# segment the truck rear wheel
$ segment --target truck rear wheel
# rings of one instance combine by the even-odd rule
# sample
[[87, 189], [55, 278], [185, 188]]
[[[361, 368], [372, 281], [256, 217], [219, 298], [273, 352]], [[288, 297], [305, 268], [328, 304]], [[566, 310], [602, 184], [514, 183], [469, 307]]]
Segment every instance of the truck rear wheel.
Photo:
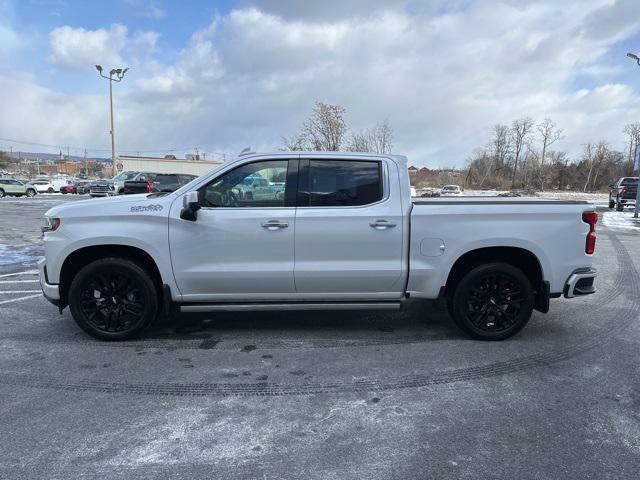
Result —
[[484, 340], [503, 340], [516, 334], [526, 325], [532, 315], [534, 304], [534, 296], [532, 287], [529, 280], [522, 271], [511, 265], [503, 263], [490, 263], [476, 267], [467, 273], [458, 283], [449, 302], [450, 312], [456, 325], [471, 337]]
[[106, 258], [92, 262], [80, 270], [71, 283], [68, 294], [70, 311], [78, 326], [95, 338], [102, 340], [125, 340], [136, 337], [155, 320], [158, 312], [158, 293], [153, 281], [147, 272], [133, 261], [120, 258]]

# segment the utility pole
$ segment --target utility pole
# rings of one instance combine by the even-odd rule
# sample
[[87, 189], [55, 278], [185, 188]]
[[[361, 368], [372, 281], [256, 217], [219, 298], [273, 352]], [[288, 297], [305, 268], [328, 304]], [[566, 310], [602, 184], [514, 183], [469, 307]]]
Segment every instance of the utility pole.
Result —
[[[639, 214], [640, 194], [640, 178], [636, 187], [636, 197], [634, 209], [634, 218], [638, 218]], [[640, 57], [632, 53], [627, 53], [627, 57], [628, 57], [634, 60], [640, 67]], [[634, 168], [636, 160], [634, 157]]]
[[84, 152], [84, 161], [85, 173], [85, 177], [88, 177], [88, 165], [87, 154], [87, 150], [85, 147]]
[[111, 69], [108, 77], [102, 73], [103, 69], [101, 65], [95, 65], [96, 68], [102, 78], [109, 80], [109, 93], [110, 115], [110, 127], [112, 158], [112, 169], [114, 177], [117, 173], [116, 162], [115, 143], [114, 122], [113, 105], [112, 82], [121, 82], [125, 74], [128, 70], [128, 68], [123, 68]]

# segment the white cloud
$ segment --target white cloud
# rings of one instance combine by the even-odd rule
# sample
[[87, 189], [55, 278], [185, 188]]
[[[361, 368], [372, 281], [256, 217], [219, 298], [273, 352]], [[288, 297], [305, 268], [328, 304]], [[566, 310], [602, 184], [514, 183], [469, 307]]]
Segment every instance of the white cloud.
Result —
[[143, 16], [154, 19], [161, 19], [166, 17], [167, 15], [166, 11], [153, 0], [126, 0], [131, 6], [139, 11]]
[[144, 31], [136, 32], [133, 36], [129, 35], [127, 27], [119, 24], [113, 24], [108, 29], [102, 28], [94, 30], [65, 26], [54, 29], [49, 36], [51, 52], [48, 60], [58, 67], [67, 70], [83, 71], [99, 63], [107, 67], [116, 66], [122, 66], [136, 58], [146, 57], [154, 53], [159, 34], [151, 31]]
[[121, 53], [127, 41], [127, 29], [124, 25], [114, 24], [108, 29], [102, 28], [95, 30], [86, 30], [82, 28], [73, 28], [69, 26], [65, 26], [54, 29], [50, 34], [51, 54], [49, 58], [52, 63], [61, 68], [72, 70], [84, 70], [95, 64], [118, 65], [122, 63]]
[[[108, 65], [137, 61], [135, 68], [116, 95], [119, 148], [134, 149], [145, 146], [192, 145], [211, 150], [236, 151], [247, 145], [262, 149], [278, 147], [282, 135], [290, 135], [309, 112], [315, 100], [344, 104], [351, 127], [357, 130], [387, 118], [395, 129], [395, 151], [412, 155], [414, 163], [433, 166], [462, 165], [474, 148], [485, 143], [492, 124], [525, 116], [554, 118], [567, 134], [560, 146], [576, 156], [585, 141], [605, 139], [618, 148], [624, 123], [636, 119], [640, 101], [633, 87], [621, 83], [620, 74], [633, 66], [628, 59], [610, 54], [613, 44], [638, 33], [640, 24], [631, 14], [633, 2], [601, 0], [469, 2], [372, 2], [295, 2], [291, 0], [253, 1], [227, 14], [216, 17], [207, 28], [195, 32], [172, 63], [161, 62], [155, 53], [158, 35], [148, 31], [131, 35], [120, 25], [92, 31], [62, 27], [51, 32], [51, 61], [62, 68], [79, 69], [101, 61]], [[104, 125], [104, 98], [63, 96], [28, 84], [20, 88], [34, 114], [45, 110], [54, 125], [63, 125], [66, 117], [82, 118], [67, 129], [54, 129], [46, 134], [73, 138], [88, 144], [105, 143], [104, 131], [86, 125]], [[37, 139], [42, 133], [25, 111], [25, 122], [0, 126], [1, 131], [28, 132]]]

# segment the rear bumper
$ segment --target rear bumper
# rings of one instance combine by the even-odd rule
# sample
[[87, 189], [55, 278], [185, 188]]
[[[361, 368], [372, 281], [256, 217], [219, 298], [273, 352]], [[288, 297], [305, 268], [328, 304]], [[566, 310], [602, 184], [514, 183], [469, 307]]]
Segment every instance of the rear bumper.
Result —
[[564, 298], [570, 298], [592, 294], [596, 292], [596, 289], [594, 285], [595, 278], [597, 275], [597, 270], [593, 268], [587, 268], [574, 271], [569, 277], [564, 288]]
[[39, 277], [39, 282], [44, 296], [48, 301], [57, 306], [59, 305], [60, 299], [59, 286], [55, 284], [49, 284], [47, 279], [46, 270], [45, 259], [41, 259], [38, 263]]

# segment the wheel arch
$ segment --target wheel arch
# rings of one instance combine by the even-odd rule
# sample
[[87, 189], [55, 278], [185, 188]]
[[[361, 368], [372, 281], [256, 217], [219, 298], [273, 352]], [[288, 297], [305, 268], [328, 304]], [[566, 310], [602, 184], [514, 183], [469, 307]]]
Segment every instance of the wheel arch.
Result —
[[60, 271], [59, 287], [60, 293], [60, 309], [66, 308], [68, 301], [68, 289], [75, 276], [83, 267], [96, 260], [113, 257], [131, 260], [147, 271], [151, 277], [157, 289], [160, 298], [163, 294], [163, 282], [159, 267], [151, 255], [141, 248], [128, 245], [112, 244], [105, 245], [97, 245], [82, 247], [72, 252], [65, 258]]
[[452, 295], [455, 288], [466, 272], [480, 265], [495, 262], [505, 263], [520, 269], [529, 280], [534, 291], [535, 299], [535, 308], [544, 313], [548, 312], [549, 294], [549, 286], [545, 279], [543, 267], [538, 257], [531, 251], [524, 248], [511, 246], [500, 246], [498, 247], [483, 247], [468, 251], [459, 257], [453, 265], [449, 272], [445, 286], [445, 295]]

